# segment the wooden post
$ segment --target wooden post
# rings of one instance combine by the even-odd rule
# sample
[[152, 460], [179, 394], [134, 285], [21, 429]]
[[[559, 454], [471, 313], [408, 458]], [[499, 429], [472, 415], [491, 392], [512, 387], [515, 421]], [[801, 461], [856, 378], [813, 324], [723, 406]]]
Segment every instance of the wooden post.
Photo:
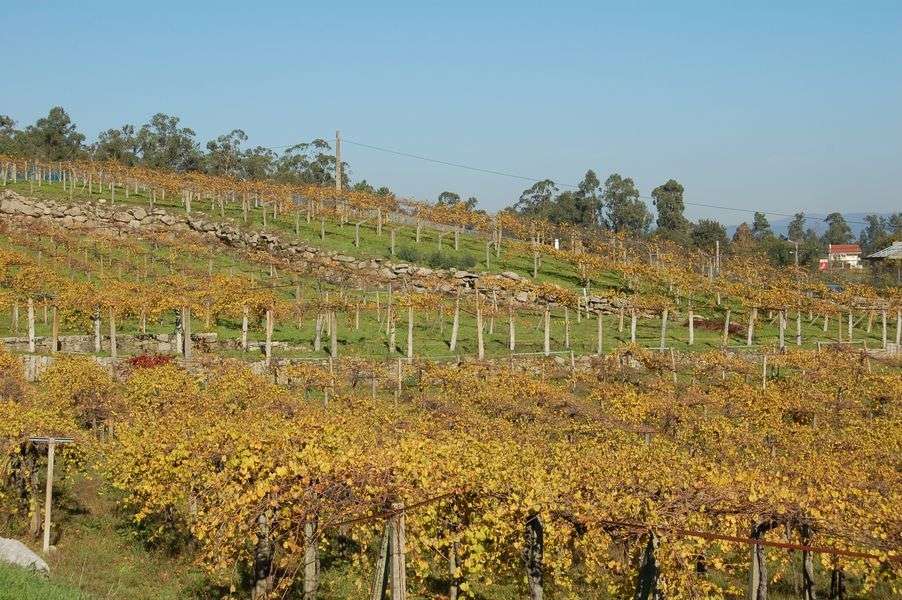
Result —
[[331, 358], [338, 358], [338, 344], [337, 317], [334, 310], [329, 313], [330, 323], [330, 354]]
[[636, 343], [637, 335], [637, 316], [635, 308], [631, 308], [630, 338], [630, 342], [634, 344]]
[[45, 497], [43, 544], [42, 548], [45, 555], [49, 552], [50, 543], [51, 521], [52, 487], [53, 489], [55, 451], [56, 441], [54, 438], [49, 438], [48, 443], [47, 468]]
[[317, 538], [317, 524], [316, 520], [306, 521], [304, 529], [305, 547], [303, 591], [303, 600], [315, 600], [318, 587], [319, 569], [319, 558]]
[[389, 577], [390, 567], [389, 556], [391, 549], [392, 526], [390, 520], [385, 526], [375, 570], [373, 584], [371, 590], [370, 600], [383, 600], [386, 594]]
[[448, 552], [449, 568], [451, 583], [449, 589], [449, 593], [448, 600], [458, 600], [459, 589], [461, 581], [458, 573], [457, 552], [457, 542], [452, 542]]
[[853, 341], [853, 312], [850, 310], [848, 314], [848, 341], [851, 342]]
[[396, 512], [392, 518], [391, 556], [391, 562], [392, 600], [407, 600], [406, 577], [406, 531], [404, 505], [396, 502], [391, 508]]
[[55, 304], [52, 308], [52, 317], [51, 340], [51, 353], [56, 354], [59, 348], [59, 325], [58, 310]]
[[800, 311], [797, 311], [796, 322], [796, 345], [801, 347], [802, 343], [802, 326], [801, 315]]
[[639, 572], [637, 579], [636, 591], [634, 595], [635, 600], [656, 600], [660, 597], [657, 585], [660, 571], [656, 561], [655, 553], [659, 544], [658, 539], [654, 532], [650, 532], [647, 544], [640, 560]]
[[341, 142], [340, 131], [336, 130], [335, 139], [335, 157], [336, 161], [335, 172], [335, 188], [339, 195], [342, 191], [342, 187], [343, 171], [341, 155]]
[[887, 313], [885, 309], [881, 309], [881, 314], [882, 336], [882, 348], [885, 350], [887, 346]]
[[764, 353], [762, 363], [762, 389], [766, 390], [767, 384], [767, 355]]

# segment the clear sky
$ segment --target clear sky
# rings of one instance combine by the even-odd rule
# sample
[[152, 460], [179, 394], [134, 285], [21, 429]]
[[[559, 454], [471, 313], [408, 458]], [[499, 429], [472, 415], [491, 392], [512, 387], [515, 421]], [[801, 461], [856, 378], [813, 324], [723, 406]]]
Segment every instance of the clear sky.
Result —
[[[590, 167], [603, 179], [615, 171], [634, 178], [644, 195], [671, 177], [685, 185], [687, 201], [784, 212], [886, 212], [902, 208], [902, 1], [884, 2], [704, 2], [334, 2], [9, 2], [2, 8], [0, 110], [26, 125], [55, 105], [63, 105], [91, 141], [101, 129], [145, 122], [156, 111], [176, 115], [204, 141], [237, 127], [246, 130], [252, 145], [280, 146], [332, 135], [339, 128], [347, 139], [485, 168], [575, 184]], [[530, 183], [402, 158], [347, 144], [343, 149], [355, 180], [363, 178], [406, 195], [429, 199], [446, 189], [480, 197], [481, 206], [493, 210], [513, 202]], [[733, 224], [747, 215], [690, 206], [689, 217], [712, 216]]]

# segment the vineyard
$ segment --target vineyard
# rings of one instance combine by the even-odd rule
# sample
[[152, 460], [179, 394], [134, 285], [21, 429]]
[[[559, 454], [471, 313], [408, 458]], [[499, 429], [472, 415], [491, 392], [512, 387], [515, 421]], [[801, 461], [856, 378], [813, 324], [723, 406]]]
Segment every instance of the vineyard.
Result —
[[64, 489], [86, 475], [106, 485], [141, 544], [196, 566], [204, 576], [200, 597], [303, 598], [743, 598], [892, 598], [902, 592], [902, 411], [899, 353], [902, 330], [900, 289], [857, 284], [835, 289], [804, 269], [777, 269], [754, 257], [690, 251], [662, 242], [603, 235], [501, 212], [496, 215], [363, 193], [155, 171], [98, 163], [45, 163], [0, 156], [0, 331], [7, 335], [0, 350], [0, 526], [36, 540], [43, 532], [43, 478], [50, 465], [46, 439], [72, 439], [56, 449], [57, 484]]

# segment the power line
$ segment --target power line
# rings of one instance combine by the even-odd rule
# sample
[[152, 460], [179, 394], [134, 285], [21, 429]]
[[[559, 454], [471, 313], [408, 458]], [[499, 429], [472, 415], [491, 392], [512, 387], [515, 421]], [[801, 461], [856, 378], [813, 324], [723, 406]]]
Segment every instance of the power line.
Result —
[[[481, 173], [501, 176], [535, 183], [547, 179], [526, 176], [449, 161], [429, 157], [421, 155], [382, 147], [342, 138], [345, 143], [373, 150], [432, 163], [468, 170]], [[684, 201], [684, 205], [752, 214], [759, 212], [767, 215], [785, 217], [795, 217], [795, 214], [785, 213], [774, 211], [763, 211], [703, 203]], [[823, 222], [825, 217], [819, 216], [808, 216], [803, 214], [804, 220]], [[578, 189], [578, 185], [570, 183], [554, 183], [559, 187]], [[866, 225], [869, 223], [863, 221], [847, 220], [847, 223]], [[639, 197], [646, 200], [654, 200], [651, 196], [640, 195]]]

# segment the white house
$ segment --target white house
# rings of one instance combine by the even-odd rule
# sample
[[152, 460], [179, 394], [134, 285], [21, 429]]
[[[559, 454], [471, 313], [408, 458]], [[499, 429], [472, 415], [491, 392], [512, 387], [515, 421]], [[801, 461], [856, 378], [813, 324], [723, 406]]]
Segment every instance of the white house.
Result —
[[832, 266], [854, 269], [862, 268], [861, 261], [861, 247], [857, 244], [829, 244], [827, 261]]

